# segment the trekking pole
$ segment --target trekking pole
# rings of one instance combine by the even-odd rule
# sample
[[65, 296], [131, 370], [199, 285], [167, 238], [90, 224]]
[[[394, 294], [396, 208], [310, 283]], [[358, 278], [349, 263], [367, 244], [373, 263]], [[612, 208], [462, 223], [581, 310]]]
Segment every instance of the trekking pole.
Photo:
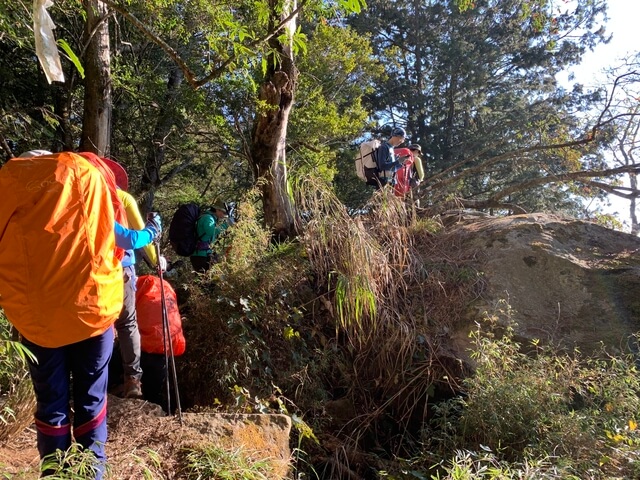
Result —
[[166, 402], [166, 410], [169, 415], [171, 412], [171, 406], [170, 391], [171, 393], [169, 371], [170, 373], [169, 353], [170, 329], [165, 320], [165, 308], [164, 293], [162, 272], [160, 272], [159, 255], [159, 245], [155, 243], [156, 249], [156, 253], [158, 261], [157, 270], [160, 279], [161, 297], [161, 314], [164, 360], [165, 373], [164, 378], [165, 382]]
[[180, 424], [182, 427], [182, 416], [176, 372], [175, 359], [172, 342], [170, 336], [170, 332], [163, 281], [163, 274], [159, 263], [160, 255], [159, 237], [154, 242], [158, 261], [157, 270], [160, 280], [162, 316], [163, 336], [165, 355], [165, 366], [167, 369], [167, 378], [166, 382], [167, 392], [167, 409], [169, 414], [171, 412], [170, 403], [170, 393], [171, 393], [169, 377], [169, 363], [170, 363], [176, 399], [176, 407]]

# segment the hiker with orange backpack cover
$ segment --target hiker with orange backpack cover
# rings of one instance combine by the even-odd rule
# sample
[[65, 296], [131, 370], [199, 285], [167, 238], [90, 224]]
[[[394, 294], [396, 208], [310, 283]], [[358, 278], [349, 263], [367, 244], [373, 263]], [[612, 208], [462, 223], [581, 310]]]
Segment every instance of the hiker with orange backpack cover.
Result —
[[[36, 357], [28, 362], [37, 402], [35, 416], [38, 450], [42, 459], [70, 447], [72, 436], [70, 406], [72, 386], [74, 408], [72, 437], [84, 448], [92, 451], [96, 459], [93, 478], [102, 479], [106, 462], [105, 445], [107, 439], [106, 406], [107, 367], [113, 344], [113, 325], [122, 308], [123, 292], [122, 269], [119, 259], [123, 251], [116, 249], [116, 231], [133, 244], [134, 238], [155, 237], [160, 233], [160, 225], [150, 225], [146, 231], [132, 232], [117, 224], [115, 211], [117, 207], [102, 171], [84, 158], [71, 152], [34, 156], [26, 155], [10, 160], [0, 170], [0, 190], [4, 193], [0, 206], [0, 306], [21, 335], [23, 342]], [[30, 254], [39, 251], [37, 258]]]

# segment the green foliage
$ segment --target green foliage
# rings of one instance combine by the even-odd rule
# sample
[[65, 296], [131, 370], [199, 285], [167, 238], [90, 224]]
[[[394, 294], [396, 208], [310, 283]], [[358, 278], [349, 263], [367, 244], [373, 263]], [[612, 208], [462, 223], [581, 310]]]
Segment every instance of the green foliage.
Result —
[[597, 212], [592, 215], [591, 221], [599, 225], [612, 229], [621, 231], [623, 228], [622, 222], [615, 216], [611, 214]]
[[603, 352], [598, 356], [583, 358], [578, 351], [568, 354], [535, 342], [526, 348], [514, 341], [514, 333], [509, 321], [511, 314], [507, 304], [471, 335], [474, 343], [473, 357], [477, 364], [475, 374], [465, 380], [465, 394], [436, 406], [431, 430], [425, 431], [426, 447], [432, 452], [437, 450], [441, 458], [449, 455], [450, 460], [442, 466], [446, 475], [432, 478], [460, 479], [469, 478], [513, 478], [514, 472], [522, 472], [517, 478], [634, 478], [640, 470], [640, 433], [637, 428], [640, 386], [634, 357], [610, 356]]
[[450, 461], [446, 464], [444, 473], [438, 473], [429, 477], [424, 476], [419, 478], [430, 478], [430, 480], [506, 480], [515, 478], [525, 480], [543, 479], [552, 480], [582, 480], [582, 478], [572, 474], [570, 467], [556, 464], [556, 460], [552, 457], [536, 460], [526, 459], [521, 463], [515, 464], [501, 460], [497, 455], [490, 451], [473, 452], [464, 450], [458, 450]]
[[208, 479], [231, 480], [270, 480], [272, 469], [269, 459], [254, 459], [252, 455], [242, 449], [228, 450], [215, 446], [208, 446], [200, 448], [184, 449], [184, 464], [182, 471], [187, 480], [203, 480]]
[[62, 39], [58, 39], [57, 43], [64, 51], [69, 59], [73, 64], [76, 68], [81, 78], [85, 78], [84, 72], [84, 68], [81, 63], [80, 60], [67, 42]]
[[367, 7], [365, 0], [340, 0], [339, 3], [345, 10], [350, 11], [354, 13], [360, 13], [363, 8]]
[[383, 67], [372, 57], [372, 50], [368, 40], [351, 29], [322, 23], [316, 25], [308, 35], [307, 54], [299, 58], [297, 63], [300, 73], [295, 107], [292, 111], [288, 135], [288, 141], [292, 148], [287, 155], [294, 175], [312, 175], [331, 180], [340, 169], [336, 162], [336, 145], [344, 144], [360, 134], [365, 125], [368, 114], [362, 102], [363, 97], [372, 92], [376, 79], [383, 75]]
[[11, 435], [24, 429], [32, 420], [32, 410], [35, 405], [35, 400], [27, 366], [27, 360], [34, 358], [30, 351], [19, 342], [11, 339], [12, 329], [1, 309], [0, 312], [0, 443], [8, 441]]
[[2, 32], [0, 40], [21, 48], [27, 45], [33, 45], [33, 39], [29, 34], [29, 27], [32, 23], [30, 16], [32, 10], [32, 6], [31, 2], [25, 2], [21, 0], [17, 0], [14, 2], [3, 2], [0, 6], [0, 32]]
[[162, 475], [162, 459], [157, 452], [149, 448], [143, 448], [144, 456], [133, 453], [131, 454], [137, 464], [141, 466], [141, 472], [143, 476], [143, 480], [154, 480]]
[[[191, 296], [187, 307], [191, 321], [183, 325], [189, 340], [189, 348], [181, 360], [185, 389], [194, 395], [187, 402], [202, 405], [211, 405], [215, 399], [226, 403], [231, 401], [230, 389], [235, 385], [248, 389], [259, 397], [269, 397], [272, 393], [273, 384], [292, 382], [291, 375], [305, 366], [304, 351], [305, 340], [299, 332], [307, 314], [304, 305], [310, 293], [306, 284], [308, 269], [301, 247], [298, 243], [270, 244], [270, 234], [260, 224], [254, 202], [247, 199], [238, 205], [239, 221], [227, 232], [220, 248], [223, 255], [221, 262], [214, 265], [200, 283], [190, 287]], [[212, 351], [216, 352], [217, 362], [204, 361]]]
[[97, 461], [94, 454], [91, 450], [85, 449], [80, 444], [74, 443], [65, 451], [59, 450], [43, 459], [41, 466], [41, 472], [47, 472], [46, 476], [52, 480], [82, 480], [95, 477], [98, 468]]
[[[32, 4], [21, 1], [4, 3], [0, 8], [0, 84], [0, 145], [4, 159], [31, 149], [61, 150], [65, 148], [71, 150], [78, 143], [73, 143], [74, 134], [79, 136], [81, 127], [81, 116], [75, 115], [71, 118], [70, 111], [82, 110], [82, 106], [77, 104], [77, 70], [63, 54], [62, 65], [67, 81], [64, 85], [49, 85], [35, 56], [35, 44], [33, 34]], [[65, 0], [53, 2], [49, 12], [58, 27], [55, 31], [56, 36], [77, 53], [83, 49], [75, 42], [82, 37], [81, 3]]]

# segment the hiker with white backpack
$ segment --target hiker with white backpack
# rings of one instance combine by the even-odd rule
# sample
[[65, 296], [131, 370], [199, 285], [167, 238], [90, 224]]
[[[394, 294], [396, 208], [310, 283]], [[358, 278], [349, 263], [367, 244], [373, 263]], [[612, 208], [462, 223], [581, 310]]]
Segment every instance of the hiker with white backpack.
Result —
[[396, 127], [392, 129], [389, 139], [381, 143], [377, 140], [365, 142], [360, 146], [359, 152], [356, 158], [356, 171], [359, 177], [369, 185], [378, 189], [389, 184], [393, 184], [396, 171], [400, 169], [403, 165], [403, 161], [399, 160], [394, 153], [394, 148], [399, 146], [405, 141], [406, 133], [404, 129], [400, 127]]
[[391, 184], [393, 180], [395, 172], [402, 167], [403, 163], [397, 159], [394, 152], [394, 148], [399, 146], [405, 141], [406, 133], [404, 129], [400, 127], [395, 127], [391, 132], [390, 138], [381, 144], [380, 148], [377, 155], [377, 164], [379, 172], [378, 177], [380, 186]]

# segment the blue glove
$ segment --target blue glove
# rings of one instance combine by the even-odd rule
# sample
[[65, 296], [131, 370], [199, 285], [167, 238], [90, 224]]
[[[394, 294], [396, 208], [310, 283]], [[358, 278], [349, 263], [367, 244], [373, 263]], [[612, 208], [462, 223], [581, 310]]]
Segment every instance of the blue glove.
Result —
[[155, 240], [160, 238], [162, 233], [161, 217], [160, 217], [159, 213], [155, 212], [151, 212], [147, 214], [147, 222], [144, 228], [151, 230], [153, 233], [153, 239]]

